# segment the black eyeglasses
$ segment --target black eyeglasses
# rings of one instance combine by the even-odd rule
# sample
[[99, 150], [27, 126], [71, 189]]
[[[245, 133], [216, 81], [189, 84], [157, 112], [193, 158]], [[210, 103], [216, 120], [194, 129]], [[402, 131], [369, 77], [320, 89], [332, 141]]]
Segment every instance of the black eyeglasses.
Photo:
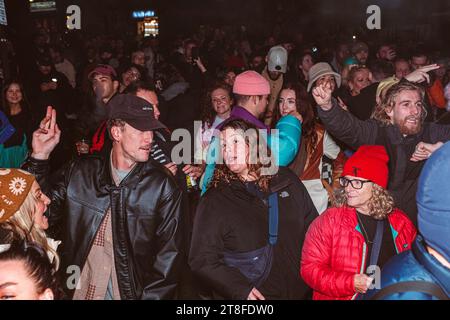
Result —
[[340, 177], [339, 180], [340, 185], [343, 187], [347, 187], [349, 183], [350, 183], [353, 188], [356, 189], [362, 189], [362, 188], [365, 183], [372, 182], [369, 180], [361, 180], [355, 179], [351, 180], [344, 177]]

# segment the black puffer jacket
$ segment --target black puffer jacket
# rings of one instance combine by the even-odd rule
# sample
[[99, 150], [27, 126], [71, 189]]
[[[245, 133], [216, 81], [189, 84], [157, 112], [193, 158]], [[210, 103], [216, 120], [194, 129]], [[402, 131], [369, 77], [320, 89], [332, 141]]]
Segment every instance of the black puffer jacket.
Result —
[[[186, 229], [182, 210], [182, 193], [172, 178], [153, 162], [138, 163], [119, 186], [114, 185], [110, 172], [110, 159], [99, 156], [89, 156], [74, 161], [50, 177], [48, 173], [48, 161], [41, 161], [30, 158], [23, 167], [36, 176], [42, 189], [52, 200], [49, 210], [50, 235], [62, 240], [62, 249], [60, 253], [62, 262], [61, 271], [66, 276], [67, 267], [73, 265], [83, 268], [97, 231], [111, 205], [115, 265], [121, 299], [169, 299], [174, 298], [179, 276], [185, 263]], [[74, 294], [68, 290], [68, 295]]]
[[[246, 299], [252, 289], [252, 283], [236, 268], [228, 266], [223, 262], [223, 252], [228, 251], [236, 253], [253, 251], [266, 245], [268, 240], [268, 217], [269, 211], [268, 204], [252, 193], [248, 191], [244, 184], [238, 181], [210, 188], [201, 199], [196, 214], [189, 258], [189, 263], [193, 272], [202, 280], [205, 287], [214, 298], [236, 299], [241, 300]], [[318, 215], [307, 190], [295, 174], [287, 168], [280, 168], [279, 172], [271, 181], [270, 186], [271, 192], [277, 192], [279, 211], [278, 240], [274, 247], [274, 254], [272, 267], [268, 277], [258, 289], [266, 299], [306, 299], [310, 297], [311, 292], [300, 276], [300, 267], [301, 253], [305, 234], [310, 224]]]

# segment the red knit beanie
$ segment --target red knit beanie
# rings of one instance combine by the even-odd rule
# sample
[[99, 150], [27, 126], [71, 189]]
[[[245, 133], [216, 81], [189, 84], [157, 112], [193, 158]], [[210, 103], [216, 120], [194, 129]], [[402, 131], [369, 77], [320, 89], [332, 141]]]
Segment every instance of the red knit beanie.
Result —
[[388, 176], [388, 164], [389, 158], [384, 146], [374, 145], [363, 145], [348, 159], [344, 166], [342, 176], [352, 176], [367, 179], [384, 188], [387, 188]]

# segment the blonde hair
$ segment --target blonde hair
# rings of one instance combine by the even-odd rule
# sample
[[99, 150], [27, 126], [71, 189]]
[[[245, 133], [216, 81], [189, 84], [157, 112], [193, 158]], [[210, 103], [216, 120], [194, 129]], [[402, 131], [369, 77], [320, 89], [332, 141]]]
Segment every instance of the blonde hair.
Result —
[[[372, 182], [372, 195], [369, 201], [368, 206], [370, 212], [370, 216], [377, 220], [382, 220], [388, 217], [394, 208], [394, 201], [392, 197], [387, 190]], [[331, 204], [335, 207], [348, 207], [347, 196], [344, 187], [339, 187], [341, 188], [336, 189], [334, 195], [332, 199], [333, 203]]]
[[18, 211], [15, 212], [9, 219], [2, 223], [5, 230], [11, 231], [8, 241], [11, 242], [14, 240], [25, 240], [36, 243], [43, 247], [47, 253], [54, 256], [54, 261], [55, 269], [58, 269], [59, 265], [59, 257], [56, 251], [50, 247], [48, 243], [46, 233], [35, 224], [34, 217], [36, 213], [36, 206], [37, 200], [31, 191], [27, 196]]
[[420, 94], [422, 105], [422, 111], [421, 116], [422, 122], [426, 119], [427, 113], [425, 106], [425, 102], [424, 95], [425, 97], [425, 92], [422, 87], [413, 83], [409, 82], [399, 82], [399, 83], [392, 85], [387, 91], [384, 97], [382, 97], [381, 102], [377, 104], [372, 114], [371, 118], [377, 120], [386, 126], [391, 124], [391, 118], [386, 113], [393, 109], [395, 105], [395, 100], [399, 94], [403, 91], [407, 90], [412, 91], [416, 91]]

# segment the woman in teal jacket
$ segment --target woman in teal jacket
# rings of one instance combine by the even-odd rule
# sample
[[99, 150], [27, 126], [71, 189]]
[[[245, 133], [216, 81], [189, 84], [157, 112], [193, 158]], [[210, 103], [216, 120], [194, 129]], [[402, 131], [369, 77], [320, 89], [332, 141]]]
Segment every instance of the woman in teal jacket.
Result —
[[12, 136], [2, 144], [0, 144], [0, 167], [9, 168], [19, 168], [24, 161], [28, 152], [29, 147], [31, 143], [31, 129], [33, 126], [31, 111], [25, 98], [22, 86], [19, 82], [13, 81], [5, 84], [3, 91], [3, 111], [11, 124], [16, 130]]

